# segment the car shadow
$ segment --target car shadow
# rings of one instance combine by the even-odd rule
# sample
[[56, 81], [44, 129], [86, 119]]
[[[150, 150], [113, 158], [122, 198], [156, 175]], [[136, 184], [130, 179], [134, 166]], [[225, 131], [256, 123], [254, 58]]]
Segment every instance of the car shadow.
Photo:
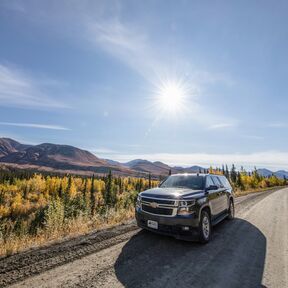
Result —
[[232, 221], [225, 221], [214, 227], [212, 241], [204, 246], [199, 243], [181, 241], [173, 238], [159, 235], [146, 231], [142, 230], [128, 241], [122, 250], [115, 264], [115, 273], [119, 281], [126, 287], [228, 287], [265, 287], [261, 285], [264, 267], [266, 250], [266, 239], [259, 229], [250, 223], [244, 220], [236, 218]]

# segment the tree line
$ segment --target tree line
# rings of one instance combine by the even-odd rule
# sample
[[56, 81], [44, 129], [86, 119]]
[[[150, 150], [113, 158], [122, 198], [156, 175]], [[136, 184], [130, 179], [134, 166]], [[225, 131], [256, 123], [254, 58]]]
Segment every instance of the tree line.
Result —
[[[60, 238], [76, 230], [86, 232], [108, 223], [118, 223], [133, 216], [135, 203], [138, 193], [149, 188], [156, 187], [165, 176], [158, 180], [150, 174], [145, 178], [112, 176], [111, 170], [107, 175], [101, 176], [95, 175], [88, 177], [73, 175], [62, 175], [43, 173], [35, 173], [31, 171], [23, 171], [15, 169], [0, 169], [0, 254], [8, 254], [7, 250], [16, 251], [29, 243], [33, 243], [39, 238], [43, 239]], [[245, 191], [287, 185], [287, 179], [281, 179], [273, 175], [269, 177], [264, 177], [259, 174], [256, 168], [252, 171], [248, 172], [242, 168], [238, 172], [233, 164], [229, 170], [224, 164], [221, 168], [210, 168], [198, 172], [221, 174], [226, 176], [235, 190]]]
[[136, 199], [139, 192], [158, 185], [158, 181], [149, 177], [146, 179], [142, 178], [113, 176], [111, 172], [104, 176], [83, 177], [70, 175], [62, 175], [52, 176], [45, 174], [38, 173], [30, 174], [26, 172], [12, 171], [0, 171], [0, 244], [9, 241], [13, 238], [18, 237], [35, 236], [45, 230], [51, 233], [62, 229], [69, 221], [70, 225], [75, 219], [81, 219], [86, 222], [90, 220], [96, 222], [103, 221], [113, 215], [127, 214], [133, 210]]

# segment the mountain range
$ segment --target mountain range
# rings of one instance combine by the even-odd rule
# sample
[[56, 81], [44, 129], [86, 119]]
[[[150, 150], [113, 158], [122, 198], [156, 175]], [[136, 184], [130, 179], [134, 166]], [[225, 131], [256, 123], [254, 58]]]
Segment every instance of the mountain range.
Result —
[[265, 168], [261, 169], [257, 169], [258, 174], [265, 177], [269, 177], [273, 175], [277, 176], [276, 177], [284, 179], [284, 178], [288, 179], [288, 171], [283, 170], [275, 171], [277, 172], [272, 172], [272, 171]]
[[[50, 171], [62, 173], [71, 173], [87, 175], [94, 173], [108, 173], [110, 169], [114, 174], [121, 175], [144, 176], [150, 173], [154, 176], [168, 175], [170, 170], [173, 173], [193, 173], [205, 170], [205, 168], [199, 166], [183, 167], [172, 167], [159, 161], [153, 162], [141, 159], [136, 159], [126, 163], [122, 163], [112, 160], [99, 158], [90, 152], [72, 146], [47, 143], [36, 145], [26, 145], [9, 138], [0, 138], [0, 164], [10, 166], [22, 169], [33, 169], [39, 171]], [[288, 172], [282, 170], [275, 172], [265, 169], [258, 169], [258, 173], [266, 177], [273, 174], [281, 178], [288, 177]]]

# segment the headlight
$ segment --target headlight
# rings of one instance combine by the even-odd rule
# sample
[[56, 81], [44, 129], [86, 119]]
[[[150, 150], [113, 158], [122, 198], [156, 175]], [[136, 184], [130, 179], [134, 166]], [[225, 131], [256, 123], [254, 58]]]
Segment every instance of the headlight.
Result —
[[180, 215], [191, 215], [193, 212], [193, 206], [195, 205], [196, 201], [197, 200], [194, 199], [190, 200], [183, 200], [179, 201], [179, 206], [177, 214]]
[[179, 207], [187, 207], [188, 205], [187, 201], [179, 201]]
[[139, 195], [137, 196], [136, 207], [140, 208], [141, 202], [141, 196]]
[[195, 205], [196, 201], [197, 200], [194, 199], [190, 200], [183, 200], [179, 201], [179, 207], [189, 207]]

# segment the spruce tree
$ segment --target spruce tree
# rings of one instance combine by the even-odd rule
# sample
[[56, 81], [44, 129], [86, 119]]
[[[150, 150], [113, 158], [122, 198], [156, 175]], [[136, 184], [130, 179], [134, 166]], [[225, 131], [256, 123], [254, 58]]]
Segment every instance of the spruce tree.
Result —
[[226, 165], [225, 171], [225, 175], [228, 180], [230, 178], [228, 166], [226, 163], [225, 167]]
[[58, 196], [62, 201], [63, 199], [63, 192], [62, 179], [60, 181], [60, 185], [58, 191]]
[[94, 216], [96, 211], [96, 199], [94, 183], [94, 173], [92, 176], [90, 192], [90, 206], [91, 216]]
[[87, 209], [87, 178], [84, 179], [83, 195], [83, 201], [86, 211]]
[[112, 200], [112, 173], [110, 169], [107, 177], [106, 180], [106, 187], [105, 200], [105, 204], [109, 207], [111, 206], [113, 201]]
[[237, 179], [237, 175], [235, 166], [236, 165], [232, 164], [231, 173], [231, 181], [235, 184]]
[[242, 190], [244, 190], [244, 187], [241, 174], [240, 172], [237, 173], [237, 177], [236, 186], [238, 187]]
[[225, 175], [225, 169], [223, 164], [222, 167], [222, 174]]

